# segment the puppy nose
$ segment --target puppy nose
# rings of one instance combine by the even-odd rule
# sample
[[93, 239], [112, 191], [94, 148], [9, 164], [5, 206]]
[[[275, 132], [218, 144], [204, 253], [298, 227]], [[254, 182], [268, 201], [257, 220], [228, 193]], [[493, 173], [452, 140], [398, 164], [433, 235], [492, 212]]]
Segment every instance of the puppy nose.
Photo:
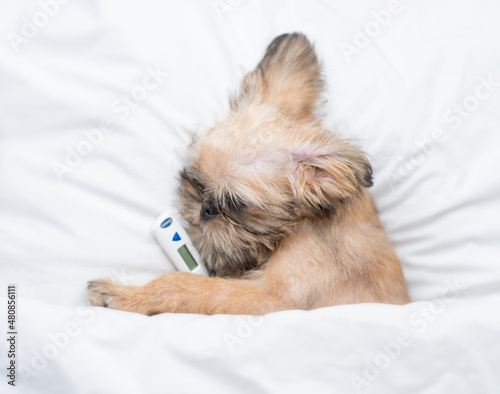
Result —
[[217, 215], [218, 214], [218, 210], [217, 209], [210, 201], [206, 200], [202, 203], [200, 214], [203, 219], [208, 219], [213, 217]]

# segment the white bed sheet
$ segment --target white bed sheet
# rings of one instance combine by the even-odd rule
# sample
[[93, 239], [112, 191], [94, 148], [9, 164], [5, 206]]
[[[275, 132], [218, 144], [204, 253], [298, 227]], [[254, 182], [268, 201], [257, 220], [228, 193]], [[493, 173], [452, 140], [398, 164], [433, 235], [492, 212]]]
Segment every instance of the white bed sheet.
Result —
[[[18, 385], [14, 390], [23, 393], [285, 392], [357, 392], [351, 379], [367, 379], [360, 392], [442, 393], [499, 392], [500, 380], [494, 370], [500, 359], [500, 243], [500, 154], [500, 46], [499, 3], [491, 1], [408, 1], [404, 2], [272, 1], [163, 2], [150, 0], [131, 4], [115, 1], [55, 2], [41, 1], [51, 14], [45, 24], [38, 1], [24, 1], [0, 5], [0, 25], [5, 40], [0, 41], [0, 286], [17, 283], [19, 299]], [[151, 318], [88, 306], [84, 296], [86, 281], [108, 275], [128, 283], [142, 283], [173, 269], [149, 232], [153, 219], [175, 201], [176, 176], [190, 133], [202, 130], [226, 114], [229, 94], [236, 89], [243, 75], [257, 65], [267, 44], [280, 33], [302, 30], [315, 43], [328, 85], [325, 95], [325, 124], [345, 136], [355, 138], [370, 155], [376, 173], [373, 192], [383, 222], [399, 256], [415, 303], [402, 307], [383, 305], [353, 305], [308, 312], [294, 311], [272, 314], [262, 320], [229, 316], [162, 315]], [[384, 346], [407, 330], [411, 341], [372, 382], [364, 374], [365, 362], [386, 361]], [[114, 128], [101, 137], [91, 130], [108, 123]], [[0, 342], [0, 366], [7, 366], [5, 342]], [[67, 153], [78, 148], [89, 153], [79, 161]], [[362, 48], [359, 29], [368, 29], [372, 35]], [[0, 315], [6, 316], [6, 299], [0, 299]], [[1, 380], [0, 392], [11, 388]], [[34, 17], [39, 28], [29, 30]], [[377, 19], [387, 26], [377, 29]]]

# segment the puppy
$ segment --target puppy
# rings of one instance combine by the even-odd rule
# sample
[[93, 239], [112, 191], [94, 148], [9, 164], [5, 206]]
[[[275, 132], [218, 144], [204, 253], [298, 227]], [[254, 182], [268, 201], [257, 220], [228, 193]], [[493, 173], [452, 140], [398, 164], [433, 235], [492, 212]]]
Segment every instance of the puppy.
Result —
[[210, 272], [211, 277], [179, 272], [163, 275], [144, 286], [123, 286], [106, 279], [88, 282], [88, 298], [93, 305], [151, 315], [167, 312], [207, 314], [242, 314], [259, 315], [287, 309], [311, 309], [341, 304], [362, 303], [408, 303], [409, 299], [400, 264], [379, 221], [376, 209], [367, 189], [372, 185], [372, 169], [363, 152], [346, 140], [334, 135], [324, 128], [315, 114], [320, 93], [323, 87], [319, 64], [313, 48], [304, 35], [295, 33], [279, 36], [270, 44], [257, 68], [244, 77], [239, 94], [230, 100], [230, 112], [226, 120], [212, 128], [207, 134], [196, 137], [189, 149], [187, 165], [182, 172], [179, 192], [180, 212], [188, 224], [187, 231]]

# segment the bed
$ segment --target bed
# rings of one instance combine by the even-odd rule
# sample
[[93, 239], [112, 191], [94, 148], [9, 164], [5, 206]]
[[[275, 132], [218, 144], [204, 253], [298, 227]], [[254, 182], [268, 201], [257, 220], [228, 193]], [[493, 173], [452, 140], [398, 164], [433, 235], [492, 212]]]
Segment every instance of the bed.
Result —
[[[500, 393], [500, 178], [497, 171], [500, 166], [500, 4], [493, 1], [366, 1], [233, 0], [166, 2], [147, 0], [141, 2], [44, 0], [9, 2], [1, 5], [0, 76], [0, 313], [4, 335], [14, 343], [16, 379], [4, 376], [11, 363], [11, 341], [0, 341], [1, 392], [38, 393], [398, 393]], [[401, 262], [413, 303], [402, 306], [375, 304], [346, 305], [309, 311], [284, 311], [260, 317], [245, 316], [164, 314], [151, 317], [90, 306], [85, 297], [86, 281], [107, 276], [126, 284], [141, 284], [174, 269], [149, 230], [156, 216], [174, 205], [178, 170], [191, 135], [206, 129], [228, 111], [228, 96], [237, 89], [243, 75], [255, 67], [268, 43], [280, 33], [302, 31], [314, 42], [328, 87], [324, 93], [324, 124], [341, 135], [353, 139], [367, 152], [374, 167], [375, 181], [372, 191], [382, 221]], [[12, 293], [16, 302], [15, 327], [6, 326]]]

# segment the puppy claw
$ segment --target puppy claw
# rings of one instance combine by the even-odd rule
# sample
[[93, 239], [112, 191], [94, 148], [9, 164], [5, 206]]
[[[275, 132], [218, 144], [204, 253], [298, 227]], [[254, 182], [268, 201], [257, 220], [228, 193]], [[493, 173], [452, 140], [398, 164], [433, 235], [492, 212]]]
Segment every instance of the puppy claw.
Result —
[[115, 283], [108, 279], [103, 280], [89, 281], [87, 287], [87, 297], [91, 304], [95, 306], [108, 307], [112, 304], [113, 299], [114, 299], [118, 292], [118, 287]]

